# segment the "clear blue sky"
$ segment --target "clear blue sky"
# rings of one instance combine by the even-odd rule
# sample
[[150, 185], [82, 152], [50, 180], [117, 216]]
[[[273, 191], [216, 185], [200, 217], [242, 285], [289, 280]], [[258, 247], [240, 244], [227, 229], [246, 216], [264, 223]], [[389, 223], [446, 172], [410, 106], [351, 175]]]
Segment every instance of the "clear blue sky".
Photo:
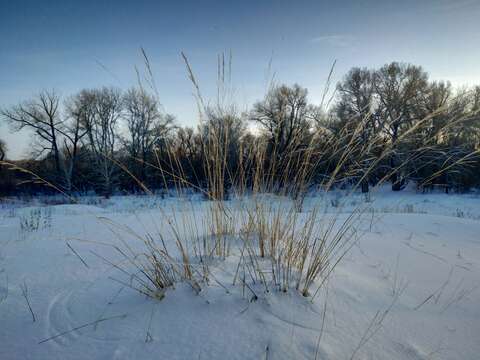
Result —
[[[29, 98], [43, 89], [54, 89], [63, 95], [69, 95], [83, 88], [110, 85], [126, 88], [136, 83], [134, 65], [141, 65], [140, 47], [144, 48], [150, 57], [160, 97], [166, 111], [176, 115], [180, 124], [196, 125], [197, 120], [191, 85], [180, 57], [180, 50], [188, 55], [206, 97], [215, 93], [217, 54], [225, 50], [233, 53], [233, 83], [239, 107], [245, 107], [264, 95], [266, 74], [270, 57], [277, 81], [289, 84], [297, 82], [309, 89], [311, 102], [319, 102], [332, 60], [338, 60], [335, 76], [336, 81], [352, 66], [375, 67], [394, 60], [423, 65], [433, 79], [447, 79], [457, 86], [480, 84], [480, 0], [420, 0], [284, 1], [280, 0], [234, 1], [120, 1], [52, 1], [0, 0], [0, 106], [8, 106]], [[10, 159], [22, 157], [28, 150], [29, 134], [10, 134], [6, 125], [0, 123], [0, 137], [7, 141]]]

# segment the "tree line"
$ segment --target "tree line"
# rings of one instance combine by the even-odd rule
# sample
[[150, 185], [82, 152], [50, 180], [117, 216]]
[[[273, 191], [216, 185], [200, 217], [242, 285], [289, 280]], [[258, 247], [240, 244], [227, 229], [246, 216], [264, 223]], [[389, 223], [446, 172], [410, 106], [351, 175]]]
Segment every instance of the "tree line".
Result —
[[[60, 190], [70, 194], [92, 191], [109, 197], [116, 191], [130, 192], [165, 189], [182, 186], [200, 190], [215, 187], [224, 196], [233, 188], [270, 184], [265, 190], [274, 191], [305, 183], [304, 191], [325, 185], [327, 178], [330, 186], [348, 186], [359, 182], [362, 192], [384, 180], [389, 181], [394, 192], [403, 189], [409, 181], [424, 189], [439, 185], [446, 190], [464, 191], [480, 185], [480, 161], [478, 155], [480, 143], [480, 87], [455, 89], [447, 82], [429, 80], [428, 74], [419, 66], [394, 62], [377, 69], [352, 68], [337, 85], [334, 94], [317, 105], [309, 102], [307, 89], [296, 85], [273, 85], [264, 98], [254, 104], [249, 111], [240, 113], [234, 106], [202, 105], [200, 124], [196, 127], [183, 127], [178, 125], [174, 116], [163, 112], [157, 96], [140, 85], [124, 91], [111, 87], [83, 90], [65, 99], [52, 91], [44, 91], [32, 99], [0, 110], [0, 118], [9, 124], [11, 131], [29, 129], [32, 133], [31, 158], [19, 161], [5, 161], [7, 150], [0, 140], [0, 194], [43, 192]], [[260, 167], [263, 180], [256, 184]], [[308, 163], [308, 176], [304, 173]]]

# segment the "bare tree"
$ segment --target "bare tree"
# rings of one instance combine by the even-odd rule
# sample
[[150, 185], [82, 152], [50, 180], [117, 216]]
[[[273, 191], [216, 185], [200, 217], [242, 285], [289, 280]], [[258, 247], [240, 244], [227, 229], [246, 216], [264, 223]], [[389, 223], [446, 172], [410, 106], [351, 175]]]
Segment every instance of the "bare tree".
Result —
[[[398, 154], [396, 154], [396, 144], [401, 135], [402, 131], [411, 127], [414, 122], [420, 120], [415, 110], [414, 110], [420, 98], [424, 96], [427, 91], [428, 85], [428, 75], [421, 67], [408, 64], [403, 64], [395, 62], [384, 66], [375, 72], [374, 77], [374, 87], [379, 100], [378, 117], [381, 122], [381, 126], [385, 133], [390, 139], [394, 151], [390, 157], [390, 167], [392, 170], [397, 168], [398, 164]], [[395, 170], [391, 176], [392, 190], [397, 191], [402, 189], [404, 184], [404, 179]]]
[[277, 177], [276, 173], [279, 171], [278, 176], [289, 177], [288, 172], [294, 170], [286, 164], [292, 164], [290, 156], [296, 154], [296, 152], [306, 141], [311, 124], [310, 124], [312, 108], [308, 105], [307, 98], [307, 90], [295, 84], [292, 88], [284, 85], [274, 88], [269, 92], [264, 100], [255, 104], [250, 114], [250, 120], [260, 124], [268, 143], [268, 163], [267, 168], [273, 179]]
[[300, 136], [308, 129], [309, 125], [308, 121], [307, 90], [296, 84], [292, 87], [282, 86], [273, 89], [269, 92], [264, 100], [255, 104], [253, 110], [250, 115], [250, 120], [257, 122], [261, 125], [271, 140], [277, 147], [278, 153], [283, 153], [286, 149], [294, 144], [296, 140]]
[[85, 131], [90, 149], [94, 155], [95, 168], [97, 172], [102, 179], [102, 183], [104, 195], [108, 198], [112, 193], [115, 180], [115, 173], [116, 169], [115, 158], [115, 152], [117, 148], [118, 132], [118, 123], [122, 113], [122, 99], [121, 92], [114, 88], [107, 88], [105, 87], [100, 89], [86, 90], [82, 92], [84, 98], [86, 109], [83, 116], [80, 118], [81, 124], [81, 128]]
[[207, 108], [206, 121], [199, 128], [204, 144], [214, 143], [225, 152], [226, 150], [225, 156], [230, 157], [236, 156], [240, 145], [240, 141], [246, 130], [246, 125], [244, 119], [240, 116], [238, 116], [236, 111], [234, 108], [227, 110], [229, 111], [213, 108]]
[[138, 175], [142, 182], [146, 177], [146, 163], [149, 155], [158, 141], [166, 136], [173, 129], [174, 116], [160, 113], [158, 101], [152, 96], [145, 92], [143, 88], [138, 89], [132, 88], [123, 96], [124, 113], [124, 117], [127, 127], [127, 137], [125, 140], [125, 145], [130, 157], [137, 163], [140, 162], [140, 169]]
[[366, 130], [375, 132], [378, 126], [374, 116], [375, 110], [375, 91], [373, 81], [373, 74], [369, 69], [353, 68], [337, 86], [337, 91], [339, 95], [339, 99], [336, 105], [335, 110], [339, 118], [345, 122], [355, 122], [364, 121]]
[[0, 140], [0, 161], [3, 161], [5, 159], [6, 153], [6, 146], [5, 142], [1, 139]]
[[245, 132], [245, 122], [243, 118], [237, 115], [235, 107], [224, 108], [219, 106], [217, 107], [211, 107], [206, 109], [206, 121], [199, 126], [200, 135], [202, 139], [201, 143], [204, 167], [204, 171], [207, 175], [208, 185], [209, 190], [214, 198], [219, 199], [224, 198], [228, 195], [227, 191], [234, 183], [234, 174], [237, 170], [239, 161], [239, 151], [241, 144], [241, 139]]
[[358, 136], [360, 143], [358, 149], [363, 159], [357, 159], [359, 166], [365, 168], [365, 171], [360, 171], [359, 175], [364, 179], [361, 184], [362, 192], [368, 192], [369, 188], [369, 183], [368, 174], [365, 173], [369, 167], [370, 149], [368, 145], [372, 143], [372, 139], [377, 135], [379, 126], [376, 115], [375, 91], [373, 81], [373, 74], [371, 70], [357, 68], [353, 68], [337, 86], [337, 90], [339, 98], [334, 110], [337, 120], [336, 127], [340, 129], [339, 131], [349, 131], [347, 139], [351, 136]]
[[14, 131], [19, 131], [23, 129], [29, 129], [34, 131], [34, 135], [39, 144], [40, 148], [36, 153], [37, 157], [42, 155], [46, 152], [53, 156], [57, 178], [57, 180], [62, 179], [62, 169], [58, 142], [62, 132], [61, 128], [63, 121], [60, 116], [59, 106], [60, 98], [54, 91], [42, 91], [38, 97], [7, 109], [0, 110], [0, 115], [8, 121]]
[[64, 125], [64, 143], [65, 163], [64, 167], [65, 175], [65, 187], [67, 191], [71, 191], [73, 186], [73, 180], [77, 163], [79, 149], [82, 140], [88, 133], [82, 124], [88, 123], [88, 118], [93, 118], [94, 110], [92, 106], [89, 107], [91, 99], [88, 93], [82, 90], [78, 95], [73, 96], [66, 101], [65, 105], [67, 121]]
[[[480, 85], [471, 89], [467, 88], [460, 90], [449, 104], [448, 111], [448, 117], [450, 122], [455, 122], [451, 129], [443, 139], [448, 141], [451, 146], [471, 145], [474, 148], [480, 146]], [[463, 121], [458, 122], [458, 119], [463, 119]]]
[[176, 134], [177, 146], [176, 146], [179, 157], [185, 157], [190, 159], [194, 159], [199, 153], [198, 144], [202, 142], [197, 140], [194, 129], [190, 127], [181, 127], [177, 129]]

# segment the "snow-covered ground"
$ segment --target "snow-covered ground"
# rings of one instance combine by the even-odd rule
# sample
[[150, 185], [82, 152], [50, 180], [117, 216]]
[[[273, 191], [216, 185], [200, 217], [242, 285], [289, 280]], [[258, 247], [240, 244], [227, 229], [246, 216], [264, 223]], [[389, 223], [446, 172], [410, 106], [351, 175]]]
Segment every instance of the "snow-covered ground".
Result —
[[[119, 271], [104, 260], [117, 261], [118, 256], [109, 245], [122, 238], [134, 248], [141, 245], [124, 232], [112, 229], [112, 222], [126, 226], [140, 235], [166, 226], [163, 219], [171, 207], [190, 201], [196, 206], [195, 217], [207, 203], [196, 198], [184, 199], [139, 196], [115, 197], [107, 201], [92, 197], [80, 199], [77, 205], [45, 205], [41, 203], [7, 202], [0, 207], [0, 359], [316, 359], [437, 359], [479, 359], [480, 349], [480, 198], [478, 194], [418, 194], [413, 191], [395, 193], [382, 189], [372, 195], [367, 204], [369, 208], [357, 225], [362, 237], [338, 266], [327, 285], [315, 299], [303, 297], [294, 291], [286, 293], [257, 291], [259, 300], [253, 301], [241, 286], [231, 284], [231, 273], [235, 271], [236, 260], [228, 258], [215, 264], [215, 276], [222, 287], [213, 282], [197, 296], [187, 284], [178, 284], [160, 301], [147, 298], [114, 280], [120, 278]], [[307, 213], [315, 203], [322, 202], [325, 210], [324, 218], [331, 216], [347, 217], [352, 210], [366, 202], [361, 193], [348, 197], [341, 191], [324, 196], [308, 197], [302, 210]], [[264, 201], [278, 201], [273, 197]]]

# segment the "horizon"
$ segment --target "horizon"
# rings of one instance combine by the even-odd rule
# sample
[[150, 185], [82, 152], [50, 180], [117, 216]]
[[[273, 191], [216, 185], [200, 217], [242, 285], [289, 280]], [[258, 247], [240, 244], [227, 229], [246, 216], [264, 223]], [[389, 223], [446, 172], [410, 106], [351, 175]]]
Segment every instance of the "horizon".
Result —
[[[298, 84], [308, 89], [310, 102], [318, 104], [333, 61], [337, 60], [332, 82], [333, 87], [353, 66], [374, 68], [395, 60], [422, 66], [432, 79], [449, 81], [456, 87], [480, 85], [480, 70], [476, 62], [480, 54], [480, 33], [476, 27], [480, 12], [480, 0], [418, 2], [410, 0], [402, 3], [376, 1], [331, 3], [302, 1], [293, 5], [283, 1], [271, 1], [234, 3], [206, 2], [200, 6], [188, 1], [171, 4], [140, 2], [135, 4], [124, 2], [81, 2], [66, 1], [44, 4], [33, 1], [22, 1], [0, 4], [0, 43], [4, 55], [0, 59], [0, 108], [11, 106], [29, 99], [44, 89], [55, 89], [64, 99], [82, 89], [103, 86], [114, 86], [125, 89], [136, 84], [135, 66], [142, 67], [141, 47], [148, 54], [162, 105], [166, 112], [175, 115], [178, 125], [195, 127], [198, 122], [197, 109], [191, 84], [179, 52], [186, 52], [205, 98], [213, 99], [216, 89], [217, 55], [223, 52], [232, 53], [232, 83], [236, 103], [242, 110], [264, 96], [268, 79], [274, 74], [277, 83]], [[30, 139], [28, 132], [12, 133], [2, 120], [0, 124], [0, 138], [6, 141], [9, 158], [15, 160], [27, 156]]]

